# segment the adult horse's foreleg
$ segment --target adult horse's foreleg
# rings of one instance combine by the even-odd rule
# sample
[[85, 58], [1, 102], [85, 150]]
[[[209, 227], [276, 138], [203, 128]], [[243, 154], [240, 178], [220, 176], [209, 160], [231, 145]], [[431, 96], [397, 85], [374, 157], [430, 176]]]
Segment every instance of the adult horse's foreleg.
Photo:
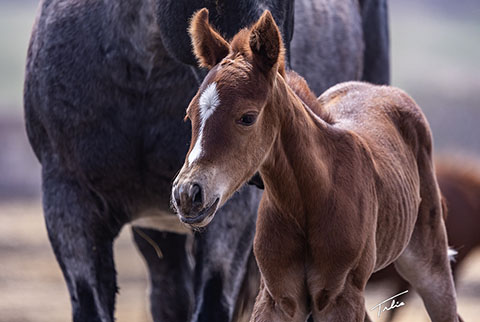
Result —
[[410, 242], [405, 250], [395, 263], [395, 268], [419, 293], [433, 322], [456, 322], [461, 320], [457, 314], [456, 295], [447, 250], [447, 239], [441, 203], [440, 194], [429, 158], [425, 156], [418, 161], [421, 187], [420, 191], [421, 201], [418, 216]]
[[123, 220], [109, 212], [101, 200], [72, 177], [58, 167], [43, 164], [42, 174], [43, 178], [43, 203], [46, 225], [50, 241], [58, 262], [61, 268], [69, 290], [73, 313], [73, 322], [114, 322], [114, 313], [115, 295], [117, 288], [113, 256], [113, 241], [123, 224]]
[[256, 214], [261, 192], [253, 187], [244, 187], [229, 200], [218, 212], [215, 218], [204, 231], [196, 233], [195, 238], [194, 253], [196, 265], [195, 270], [195, 298], [196, 304], [191, 322], [226, 322], [231, 321], [234, 309], [243, 280], [252, 246], [255, 229]]
[[247, 268], [238, 297], [232, 321], [243, 322], [249, 321], [254, 306], [255, 300], [258, 294], [260, 283], [260, 274], [258, 266], [252, 249], [248, 259]]
[[[188, 238], [193, 238], [185, 234], [180, 234], [168, 232], [161, 232], [154, 229], [150, 229], [135, 227], [132, 230], [135, 242], [139, 250], [145, 259], [149, 273], [150, 285], [150, 308], [153, 320], [156, 322], [183, 322], [188, 321], [192, 313], [193, 307], [193, 274], [191, 265], [189, 262], [186, 244]], [[158, 253], [154, 246], [159, 248], [161, 254]]]

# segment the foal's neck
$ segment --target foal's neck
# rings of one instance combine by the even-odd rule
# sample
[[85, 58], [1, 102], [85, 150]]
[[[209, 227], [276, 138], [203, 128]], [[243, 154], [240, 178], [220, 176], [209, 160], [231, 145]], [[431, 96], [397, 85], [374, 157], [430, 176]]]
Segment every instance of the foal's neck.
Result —
[[313, 204], [311, 198], [315, 198], [317, 205], [319, 196], [326, 196], [329, 189], [330, 171], [334, 146], [333, 142], [338, 138], [338, 131], [312, 111], [290, 88], [282, 77], [278, 76], [271, 98], [271, 102], [266, 106], [276, 125], [276, 135], [272, 147], [260, 169], [265, 185], [265, 192], [268, 196], [269, 200], [276, 204], [276, 208], [283, 212], [296, 216], [300, 224], [304, 219], [297, 217], [308, 212], [309, 205]]

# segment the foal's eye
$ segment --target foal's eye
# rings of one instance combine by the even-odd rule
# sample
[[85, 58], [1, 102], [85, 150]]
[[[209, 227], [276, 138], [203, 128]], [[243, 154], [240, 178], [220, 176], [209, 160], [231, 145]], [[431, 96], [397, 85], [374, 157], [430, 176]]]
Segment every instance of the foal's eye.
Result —
[[256, 114], [251, 113], [247, 113], [243, 115], [242, 115], [240, 119], [236, 122], [240, 124], [240, 125], [247, 126], [253, 125], [255, 123], [257, 116]]

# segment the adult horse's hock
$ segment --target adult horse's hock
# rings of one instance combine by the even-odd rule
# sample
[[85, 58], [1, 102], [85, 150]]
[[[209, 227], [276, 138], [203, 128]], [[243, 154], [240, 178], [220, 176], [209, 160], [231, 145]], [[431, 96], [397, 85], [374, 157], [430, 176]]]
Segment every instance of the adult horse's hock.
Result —
[[220, 207], [259, 169], [265, 184], [265, 190], [259, 208], [254, 248], [262, 279], [251, 321], [305, 321], [310, 313], [315, 321], [361, 321], [369, 319], [365, 311], [364, 292], [365, 285], [371, 273], [394, 262], [397, 270], [419, 291], [432, 321], [458, 321], [455, 292], [447, 254], [447, 244], [440, 193], [432, 165], [432, 138], [428, 124], [420, 109], [410, 97], [398, 89], [355, 82], [339, 84], [328, 90], [317, 100], [301, 77], [292, 72], [285, 73], [281, 35], [271, 15], [267, 10], [253, 27], [240, 31], [229, 44], [208, 23], [208, 11], [203, 9], [194, 16], [190, 29], [195, 53], [201, 65], [211, 69], [186, 112], [192, 123], [192, 141], [184, 165], [173, 184], [172, 200], [181, 221], [195, 227], [206, 226]]

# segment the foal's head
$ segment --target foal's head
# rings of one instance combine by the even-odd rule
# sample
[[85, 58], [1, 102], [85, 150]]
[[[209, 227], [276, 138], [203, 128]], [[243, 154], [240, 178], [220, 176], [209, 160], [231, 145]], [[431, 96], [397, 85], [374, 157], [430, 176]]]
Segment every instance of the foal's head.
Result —
[[284, 74], [283, 49], [280, 33], [270, 13], [267, 10], [251, 28], [241, 30], [229, 43], [208, 24], [208, 10], [202, 9], [194, 15], [190, 28], [190, 32], [195, 53], [200, 65], [210, 70], [188, 108], [187, 115], [192, 124], [192, 140], [184, 165], [173, 184], [172, 201], [182, 222], [201, 228], [211, 221], [216, 210], [231, 197], [234, 192], [252, 177], [264, 159], [272, 144], [274, 136], [273, 113], [269, 113], [272, 91], [278, 73]]

